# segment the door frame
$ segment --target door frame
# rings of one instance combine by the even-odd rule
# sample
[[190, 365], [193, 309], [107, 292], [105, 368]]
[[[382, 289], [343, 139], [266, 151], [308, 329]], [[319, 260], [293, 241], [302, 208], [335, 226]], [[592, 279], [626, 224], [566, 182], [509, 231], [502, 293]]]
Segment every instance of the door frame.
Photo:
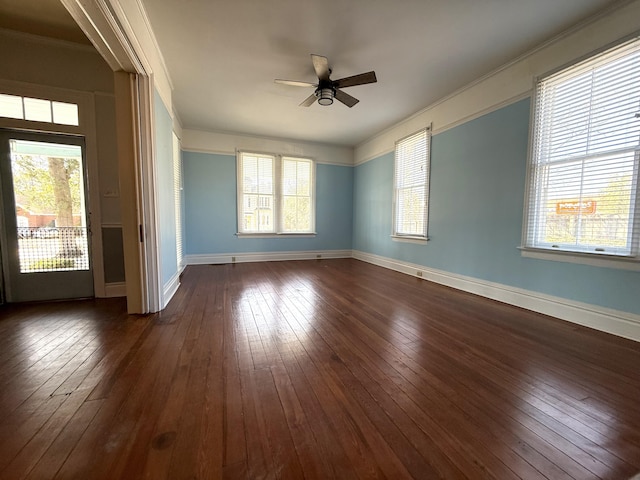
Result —
[[[86, 195], [87, 199], [88, 220], [93, 230], [90, 249], [93, 271], [94, 297], [106, 297], [104, 274], [103, 245], [101, 231], [102, 227], [100, 203], [100, 189], [98, 172], [98, 153], [94, 94], [86, 92], [5, 80], [0, 80], [0, 90], [4, 93], [22, 96], [52, 100], [77, 104], [79, 111], [79, 126], [73, 126], [6, 118], [0, 117], [0, 128], [11, 130], [79, 136], [84, 137], [85, 148], [86, 172], [88, 190]], [[0, 249], [3, 265], [7, 265], [8, 258], [4, 249]], [[5, 291], [9, 286], [5, 284]]]
[[[127, 306], [129, 313], [144, 313], [160, 311], [166, 303], [162, 289], [159, 252], [159, 231], [157, 221], [157, 203], [155, 169], [153, 95], [156, 90], [170, 108], [172, 87], [171, 81], [142, 3], [138, 0], [95, 0], [88, 2], [84, 0], [60, 0], [90, 41], [115, 73], [115, 84], [118, 124], [125, 122], [132, 128], [118, 130], [119, 156], [126, 153], [134, 167], [126, 166], [129, 171], [133, 170], [136, 175], [120, 192], [133, 200], [131, 204], [138, 208], [138, 223], [123, 210], [123, 235], [125, 254], [125, 268], [127, 295]], [[135, 94], [125, 86], [124, 77], [126, 73], [135, 75], [137, 86]], [[130, 112], [134, 117], [125, 117]]]

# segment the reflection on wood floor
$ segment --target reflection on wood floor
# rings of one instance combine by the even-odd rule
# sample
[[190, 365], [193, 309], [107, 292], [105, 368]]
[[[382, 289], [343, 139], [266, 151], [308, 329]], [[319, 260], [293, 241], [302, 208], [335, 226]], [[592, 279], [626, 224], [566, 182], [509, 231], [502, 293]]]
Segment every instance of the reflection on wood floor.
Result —
[[179, 291], [163, 313], [145, 316], [128, 316], [122, 299], [2, 307], [0, 311], [0, 479], [243, 479], [470, 478], [628, 479], [640, 471], [640, 345], [635, 343], [353, 260], [347, 259], [187, 267]]

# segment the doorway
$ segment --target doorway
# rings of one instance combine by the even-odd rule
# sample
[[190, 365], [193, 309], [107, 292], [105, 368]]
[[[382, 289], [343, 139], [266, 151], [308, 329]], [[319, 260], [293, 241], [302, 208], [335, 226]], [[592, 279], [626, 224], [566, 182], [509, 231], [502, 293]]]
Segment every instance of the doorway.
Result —
[[10, 302], [36, 301], [94, 297], [94, 291], [90, 244], [90, 228], [86, 206], [86, 175], [84, 139], [79, 137], [39, 133], [0, 130], [0, 162], [2, 217], [2, 267], [5, 301]]

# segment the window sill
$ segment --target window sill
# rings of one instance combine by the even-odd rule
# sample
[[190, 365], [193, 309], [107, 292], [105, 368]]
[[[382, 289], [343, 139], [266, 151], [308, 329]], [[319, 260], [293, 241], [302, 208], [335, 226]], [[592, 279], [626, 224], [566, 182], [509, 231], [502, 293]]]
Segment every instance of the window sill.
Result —
[[235, 234], [238, 238], [312, 238], [316, 237], [317, 233], [316, 232], [304, 233], [243, 233], [239, 232]]
[[640, 259], [637, 257], [621, 257], [610, 255], [594, 254], [551, 250], [522, 247], [518, 247], [521, 252], [521, 257], [580, 264], [601, 267], [636, 271], [640, 271]]
[[422, 244], [426, 244], [430, 238], [426, 237], [408, 236], [395, 235], [391, 235], [392, 241], [398, 242], [409, 243]]

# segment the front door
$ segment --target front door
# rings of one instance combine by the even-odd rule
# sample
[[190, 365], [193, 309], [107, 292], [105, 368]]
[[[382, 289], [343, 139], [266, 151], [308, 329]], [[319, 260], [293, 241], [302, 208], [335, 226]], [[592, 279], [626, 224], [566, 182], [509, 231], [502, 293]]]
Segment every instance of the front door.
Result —
[[93, 297], [94, 293], [89, 238], [90, 232], [85, 205], [86, 175], [85, 171], [83, 139], [78, 137], [0, 130], [0, 177], [3, 228], [2, 237], [4, 291], [7, 302], [18, 302]]

